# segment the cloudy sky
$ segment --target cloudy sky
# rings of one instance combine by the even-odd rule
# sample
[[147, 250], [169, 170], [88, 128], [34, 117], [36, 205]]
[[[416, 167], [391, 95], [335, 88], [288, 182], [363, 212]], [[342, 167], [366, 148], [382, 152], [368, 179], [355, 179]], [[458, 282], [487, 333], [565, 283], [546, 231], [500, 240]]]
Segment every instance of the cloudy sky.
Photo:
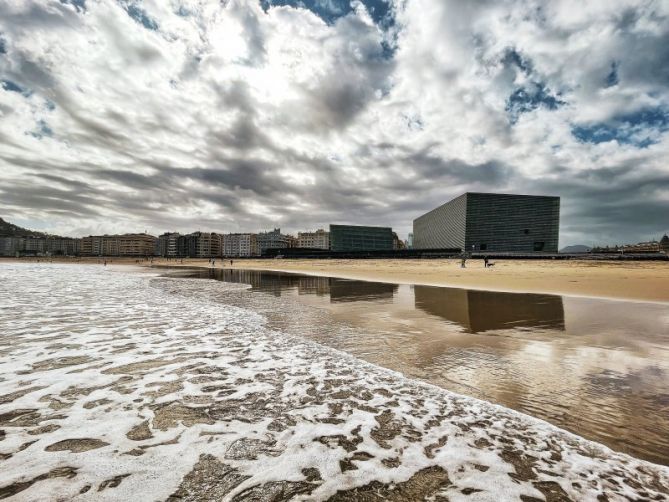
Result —
[[391, 225], [404, 237], [410, 231], [413, 218], [468, 190], [557, 195], [562, 197], [561, 245], [647, 240], [669, 230], [669, 2], [646, 0], [493, 0], [0, 0], [0, 217], [22, 225], [68, 235], [129, 231], [249, 231], [278, 226], [290, 232], [338, 223]]

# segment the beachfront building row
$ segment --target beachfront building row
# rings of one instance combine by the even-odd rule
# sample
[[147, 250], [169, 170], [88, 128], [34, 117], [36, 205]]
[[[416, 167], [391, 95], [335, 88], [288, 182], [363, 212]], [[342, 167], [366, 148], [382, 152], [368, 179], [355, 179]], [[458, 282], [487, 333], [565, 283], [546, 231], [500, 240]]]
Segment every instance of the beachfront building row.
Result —
[[251, 257], [260, 255], [257, 234], [249, 233], [236, 233], [226, 234], [199, 232], [184, 235], [174, 232], [169, 232], [158, 236], [157, 256], [172, 258], [191, 258], [232, 257]]
[[146, 257], [157, 256], [169, 258], [253, 257], [262, 256], [270, 249], [296, 248], [344, 251], [357, 251], [402, 249], [403, 244], [391, 228], [347, 225], [331, 225], [329, 232], [322, 229], [311, 232], [301, 232], [295, 237], [281, 233], [280, 228], [258, 233], [237, 233], [223, 234], [197, 231], [189, 234], [181, 234], [177, 232], [167, 232], [157, 237], [144, 233], [137, 233], [117, 235], [92, 235], [81, 238], [24, 237], [0, 236], [0, 256], [33, 255], [37, 256], [50, 255], [101, 257]]
[[81, 239], [57, 237], [15, 236], [0, 236], [0, 256], [9, 256], [32, 255], [32, 256], [45, 255], [73, 256], [80, 254]]
[[665, 253], [669, 253], [669, 236], [665, 234], [659, 241], [655, 240], [633, 244], [618, 245], [614, 246], [596, 247], [592, 248], [591, 253], [659, 253], [657, 252]]

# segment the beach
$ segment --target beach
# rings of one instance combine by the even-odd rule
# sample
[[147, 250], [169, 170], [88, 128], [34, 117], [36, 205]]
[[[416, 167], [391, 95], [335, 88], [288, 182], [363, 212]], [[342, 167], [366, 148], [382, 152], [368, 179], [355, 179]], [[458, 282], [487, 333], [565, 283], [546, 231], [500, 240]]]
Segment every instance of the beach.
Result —
[[[450, 259], [431, 259], [419, 260], [407, 259], [339, 260], [255, 259], [233, 258], [232, 267], [229, 259], [216, 258], [215, 268], [226, 268], [290, 272], [318, 276], [394, 283], [452, 287], [493, 291], [542, 293], [651, 302], [669, 302], [669, 261], [549, 260], [513, 260], [491, 259], [492, 267], [484, 268], [483, 260], [468, 260], [464, 269], [460, 265], [460, 260]], [[197, 267], [212, 268], [208, 259], [173, 259], [155, 258], [151, 260], [112, 257], [107, 259], [109, 264], [138, 264], [144, 266]], [[55, 258], [40, 258], [57, 263], [102, 263], [105, 259], [95, 258]], [[0, 262], [36, 262], [36, 258], [24, 258], [20, 259], [4, 258]]]
[[624, 500], [628, 498], [663, 500], [669, 489], [669, 469], [609, 449], [524, 414], [425, 384], [335, 350], [271, 327], [265, 314], [219, 302], [219, 296], [245, 290], [247, 286], [216, 281], [162, 277], [152, 271], [113, 266], [22, 263], [0, 266], [1, 291], [0, 334], [0, 446], [2, 473], [0, 497], [16, 500], [274, 500]]

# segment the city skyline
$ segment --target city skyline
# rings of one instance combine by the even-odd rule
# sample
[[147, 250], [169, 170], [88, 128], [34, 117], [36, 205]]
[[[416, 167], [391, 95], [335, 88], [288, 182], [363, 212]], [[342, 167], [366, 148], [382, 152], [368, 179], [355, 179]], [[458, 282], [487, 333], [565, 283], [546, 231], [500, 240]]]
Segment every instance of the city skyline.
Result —
[[467, 191], [561, 196], [560, 247], [574, 244], [601, 245], [657, 239], [669, 230], [669, 72], [669, 6], [664, 2], [621, 1], [617, 2], [472, 2], [433, 0], [385, 1], [245, 0], [152, 2], [11, 0], [0, 5], [0, 216], [20, 226], [61, 235], [81, 236], [144, 230], [156, 236], [166, 231], [251, 232], [279, 227], [290, 235], [336, 223], [390, 226], [406, 239], [413, 219]]

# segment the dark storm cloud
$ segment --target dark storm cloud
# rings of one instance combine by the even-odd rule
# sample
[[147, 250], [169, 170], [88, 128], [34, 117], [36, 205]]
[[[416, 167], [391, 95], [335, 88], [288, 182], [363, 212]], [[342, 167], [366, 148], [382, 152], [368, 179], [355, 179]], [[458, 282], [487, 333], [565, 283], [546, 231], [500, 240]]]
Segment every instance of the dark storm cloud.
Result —
[[418, 183], [430, 184], [436, 182], [449, 182], [455, 184], [474, 184], [491, 188], [505, 185], [512, 172], [510, 168], [497, 161], [491, 161], [479, 164], [471, 164], [459, 159], [451, 159], [445, 160], [427, 150], [413, 153], [404, 159], [405, 164], [411, 168]]
[[46, 4], [30, 0], [26, 0], [25, 4], [23, 9], [14, 9], [10, 4], [5, 2], [0, 5], [0, 19], [4, 19], [3, 29], [10, 33], [21, 31], [30, 27], [37, 28], [56, 29], [68, 27], [73, 27], [76, 23], [76, 14], [63, 3], [58, 3], [50, 2]]
[[[635, 238], [649, 239], [657, 236], [658, 231], [666, 231], [669, 211], [669, 202], [663, 194], [669, 193], [669, 173], [639, 173], [637, 161], [621, 165], [587, 170], [564, 177], [547, 178], [524, 185], [529, 189], [539, 190], [539, 193], [562, 195], [561, 207], [563, 231], [573, 235], [582, 235], [584, 245], [599, 242], [621, 243], [633, 242]], [[634, 233], [625, 232], [626, 228], [635, 228]]]
[[24, 186], [16, 184], [10, 187], [0, 186], [0, 197], [4, 204], [17, 207], [35, 210], [43, 210], [47, 212], [51, 210], [64, 210], [82, 217], [89, 217], [99, 215], [100, 200], [68, 190], [64, 190], [51, 187], [36, 187], [33, 185]]

